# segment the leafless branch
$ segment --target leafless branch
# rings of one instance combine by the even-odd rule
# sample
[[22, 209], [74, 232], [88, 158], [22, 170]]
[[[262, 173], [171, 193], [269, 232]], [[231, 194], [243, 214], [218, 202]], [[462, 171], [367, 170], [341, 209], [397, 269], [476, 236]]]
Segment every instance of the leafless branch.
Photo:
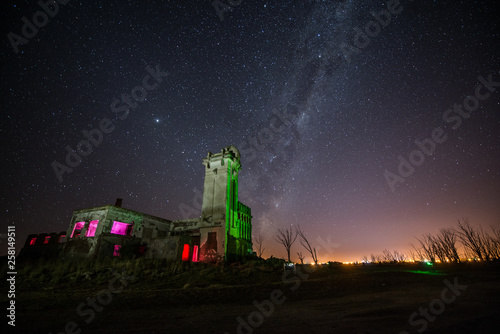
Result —
[[302, 253], [301, 252], [297, 252], [297, 254], [301, 263], [302, 265], [303, 263], [304, 257]]
[[262, 235], [260, 234], [258, 234], [254, 239], [255, 243], [257, 247], [257, 255], [258, 257], [262, 257], [262, 255], [265, 249], [263, 246], [264, 239]]
[[284, 229], [280, 227], [278, 229], [274, 238], [276, 241], [284, 246], [287, 252], [288, 260], [288, 262], [291, 262], [290, 251], [293, 244], [297, 238], [297, 234], [295, 229], [291, 226], [287, 227], [289, 228]]
[[490, 255], [487, 248], [488, 237], [482, 229], [475, 229], [470, 223], [467, 218], [462, 221], [458, 220], [458, 225], [455, 231], [456, 231], [457, 235], [465, 249], [467, 254], [471, 254], [472, 256], [481, 260], [490, 260]]
[[303, 247], [310, 253], [313, 260], [316, 265], [318, 262], [318, 256], [317, 258], [316, 248], [314, 248], [311, 246], [304, 233], [301, 229], [300, 226], [297, 226], [296, 230], [296, 234], [302, 239], [300, 241]]

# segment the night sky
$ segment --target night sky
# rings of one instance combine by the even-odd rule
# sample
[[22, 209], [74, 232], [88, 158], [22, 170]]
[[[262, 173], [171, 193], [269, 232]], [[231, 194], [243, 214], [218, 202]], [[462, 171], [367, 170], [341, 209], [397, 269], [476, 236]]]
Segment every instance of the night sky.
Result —
[[[203, 157], [234, 144], [243, 156], [239, 181], [239, 199], [253, 210], [253, 234], [266, 237], [264, 256], [285, 257], [285, 250], [271, 239], [278, 227], [300, 224], [319, 254], [319, 260], [355, 261], [384, 249], [407, 251], [414, 237], [456, 224], [457, 219], [468, 218], [474, 226], [500, 225], [500, 82], [498, 16], [494, 1], [401, 1], [398, 6], [376, 1], [233, 1], [232, 11], [218, 13], [211, 1], [72, 1], [60, 6], [57, 13], [43, 26], [43, 15], [36, 16], [42, 26], [21, 44], [25, 16], [30, 23], [41, 8], [35, 1], [3, 1], [2, 6], [1, 91], [2, 185], [1, 189], [2, 255], [6, 252], [6, 225], [16, 225], [18, 250], [30, 233], [57, 232], [67, 229], [73, 210], [111, 204], [120, 196], [126, 208], [173, 220], [199, 217], [204, 174]], [[85, 156], [70, 169], [66, 162], [67, 146], [73, 150], [86, 137], [83, 132], [104, 128], [103, 138], [93, 137], [98, 146], [79, 145]], [[59, 180], [52, 165], [66, 169]], [[297, 241], [291, 254], [304, 250]]]

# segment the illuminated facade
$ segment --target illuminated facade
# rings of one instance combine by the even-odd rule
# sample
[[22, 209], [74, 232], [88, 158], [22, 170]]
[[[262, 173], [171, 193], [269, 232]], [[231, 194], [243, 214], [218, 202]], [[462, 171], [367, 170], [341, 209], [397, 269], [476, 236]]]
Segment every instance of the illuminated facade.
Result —
[[[215, 237], [217, 241], [217, 249], [219, 254], [225, 253], [225, 259], [233, 260], [245, 255], [252, 254], [251, 221], [251, 212], [250, 208], [238, 201], [238, 174], [241, 169], [240, 152], [233, 146], [229, 146], [216, 154], [208, 153], [207, 157], [202, 161], [205, 166], [205, 174], [202, 211], [201, 216], [201, 221], [210, 226], [201, 230], [201, 241], [204, 246], [208, 241], [208, 233], [216, 233]], [[206, 249], [202, 246], [202, 255], [206, 254]]]
[[[233, 146], [229, 146], [215, 154], [209, 153], [203, 161], [205, 173], [201, 218], [173, 221], [122, 208], [122, 200], [118, 198], [115, 204], [78, 210], [74, 211], [70, 224], [65, 234], [68, 238], [61, 245], [60, 257], [74, 257], [131, 256], [144, 256], [148, 258], [162, 258], [196, 262], [200, 261], [237, 260], [252, 253], [252, 218], [250, 208], [238, 201], [238, 174], [241, 169], [240, 152]], [[41, 238], [33, 235], [26, 243], [25, 248], [41, 244]]]

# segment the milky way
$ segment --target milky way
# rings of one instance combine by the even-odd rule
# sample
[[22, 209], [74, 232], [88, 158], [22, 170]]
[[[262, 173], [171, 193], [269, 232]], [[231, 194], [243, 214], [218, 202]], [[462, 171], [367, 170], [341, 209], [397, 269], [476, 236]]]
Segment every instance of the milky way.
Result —
[[[491, 1], [390, 1], [243, 1], [229, 12], [218, 13], [210, 1], [170, 2], [112, 1], [68, 2], [33, 33], [22, 29], [42, 8], [34, 2], [12, 1], [3, 5], [2, 84], [2, 124], [3, 161], [1, 218], [5, 225], [16, 224], [20, 244], [28, 234], [66, 230], [74, 209], [110, 204], [120, 196], [124, 207], [170, 219], [196, 217], [204, 173], [202, 158], [232, 144], [241, 150], [240, 200], [252, 208], [254, 233], [266, 236], [266, 256], [284, 256], [284, 251], [271, 239], [278, 226], [300, 225], [319, 250], [321, 260], [359, 260], [363, 254], [379, 253], [385, 248], [406, 251], [415, 236], [438, 231], [465, 217], [485, 227], [500, 224], [500, 119], [499, 73], [498, 11]], [[74, 150], [87, 132], [98, 128], [105, 118], [101, 128], [110, 130], [83, 160], [58, 178], [53, 162], [66, 165], [67, 146]], [[483, 82], [478, 103], [472, 111], [453, 111]], [[166, 73], [158, 78], [143, 79], [152, 73]], [[429, 144], [433, 137], [445, 140]], [[402, 159], [411, 165], [400, 168]], [[483, 84], [490, 79], [490, 89]]]

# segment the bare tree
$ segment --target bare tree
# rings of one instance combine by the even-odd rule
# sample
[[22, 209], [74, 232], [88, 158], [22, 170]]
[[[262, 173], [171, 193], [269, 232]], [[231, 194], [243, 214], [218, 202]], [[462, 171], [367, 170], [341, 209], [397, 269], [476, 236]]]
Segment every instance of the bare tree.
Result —
[[372, 263], [382, 263], [384, 260], [384, 256], [379, 254], [372, 254], [374, 253], [370, 254], [370, 258]]
[[490, 260], [490, 255], [485, 244], [487, 241], [488, 237], [482, 229], [477, 230], [472, 227], [467, 219], [463, 219], [463, 223], [458, 219], [458, 225], [456, 231], [458, 237], [466, 250], [466, 253], [478, 258], [481, 260]]
[[297, 252], [297, 254], [302, 265], [304, 263], [304, 261], [303, 263], [304, 258], [303, 254], [301, 252]]
[[409, 244], [411, 245], [415, 252], [413, 254], [413, 260], [416, 261], [423, 261], [425, 257], [424, 256], [422, 253], [422, 250], [414, 245], [413, 243]]
[[365, 253], [365, 255], [363, 255], [361, 259], [363, 261], [361, 262], [368, 263], [368, 257]]
[[373, 253], [370, 255], [371, 263], [382, 263], [384, 258], [383, 257], [382, 255], [378, 254], [373, 254]]
[[489, 238], [491, 238], [491, 248], [492, 246], [491, 252], [492, 258], [496, 260], [500, 260], [500, 229], [498, 229], [494, 226], [491, 226], [492, 232], [493, 230], [493, 235]]
[[319, 263], [318, 262], [318, 259], [316, 251], [316, 248], [313, 248], [305, 236], [304, 232], [301, 230], [300, 226], [297, 226], [296, 230], [296, 234], [302, 239], [300, 241], [303, 247], [310, 253], [315, 264]]
[[428, 237], [429, 243], [430, 243], [434, 253], [436, 256], [440, 261], [442, 263], [446, 262], [446, 251], [444, 246], [440, 241], [438, 237], [434, 237], [429, 234]]
[[402, 262], [406, 261], [407, 258], [405, 254], [403, 253], [401, 253], [396, 250], [394, 250], [393, 253], [393, 257], [394, 261], [398, 262]]
[[485, 258], [489, 260], [500, 260], [500, 230], [495, 227], [496, 226], [491, 226], [492, 231], [492, 235], [489, 234], [481, 229], [480, 231], [483, 241], [485, 252]]
[[456, 246], [456, 231], [451, 228], [444, 228], [440, 230], [440, 234], [436, 237], [441, 246], [444, 252], [447, 259], [452, 262], [460, 262], [460, 258]]
[[400, 251], [395, 250], [392, 252], [387, 249], [384, 249], [381, 256], [382, 260], [386, 262], [404, 262], [406, 259], [407, 258], [405, 254], [403, 253], [398, 252]]
[[278, 229], [274, 238], [276, 241], [284, 246], [287, 252], [288, 260], [288, 262], [291, 262], [290, 252], [293, 244], [297, 238], [297, 234], [295, 229], [291, 226], [287, 227], [289, 228], [284, 229], [280, 227]]
[[421, 260], [426, 259], [433, 262], [437, 259], [442, 262], [452, 261], [453, 262], [459, 262], [460, 259], [456, 245], [457, 232], [451, 228], [443, 228], [438, 235], [434, 236], [427, 234], [423, 235], [422, 238], [416, 238], [419, 242], [421, 247], [417, 248], [412, 243], [412, 247], [415, 249], [417, 257]]
[[265, 249], [263, 246], [264, 239], [262, 235], [260, 234], [258, 234], [254, 239], [255, 243], [257, 246], [257, 253], [258, 257], [262, 257], [262, 255]]
[[436, 249], [432, 236], [429, 234], [427, 234], [422, 237], [422, 239], [416, 238], [419, 242], [421, 246], [420, 250], [425, 257], [428, 261], [435, 262], [436, 258]]
[[[408, 253], [409, 259], [410, 259], [415, 262], [418, 261], [417, 258], [417, 256], [414, 250], [409, 250]], [[412, 247], [414, 246], [412, 245], [411, 245]]]
[[382, 253], [383, 260], [386, 262], [390, 262], [394, 261], [392, 253], [387, 249], [384, 249]]

